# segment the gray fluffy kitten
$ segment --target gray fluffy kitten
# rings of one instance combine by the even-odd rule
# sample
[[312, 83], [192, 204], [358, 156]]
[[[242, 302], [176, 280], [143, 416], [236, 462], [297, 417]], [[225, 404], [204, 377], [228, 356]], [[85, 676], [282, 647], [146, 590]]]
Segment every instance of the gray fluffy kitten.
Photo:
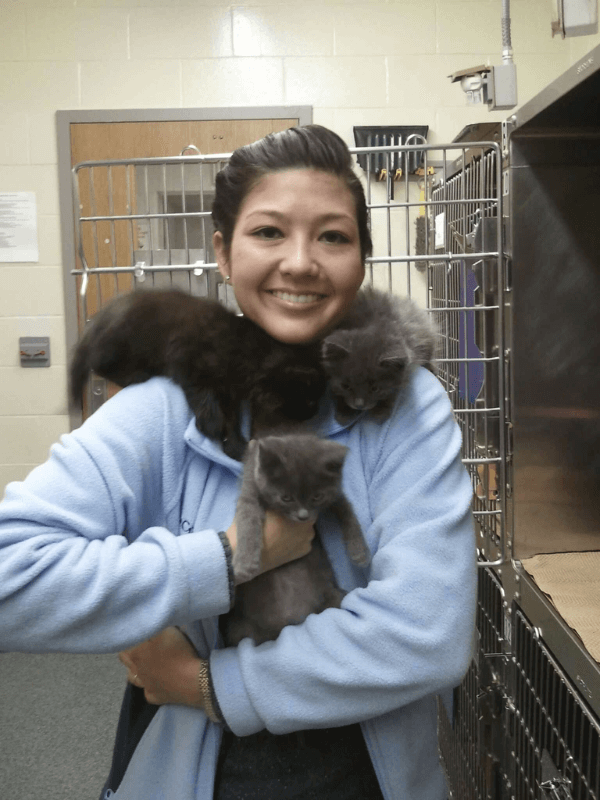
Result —
[[421, 364], [434, 372], [432, 361], [436, 348], [437, 332], [430, 315], [407, 297], [400, 297], [369, 287], [360, 290], [350, 311], [334, 331], [323, 340], [322, 349], [323, 366], [330, 379], [330, 387], [336, 403], [335, 418], [343, 424], [355, 418], [357, 411], [367, 411], [375, 420], [382, 421], [389, 417], [398, 394], [408, 382], [411, 368]]
[[309, 433], [285, 433], [280, 435], [269, 435], [251, 441], [245, 453], [242, 486], [236, 509], [237, 545], [233, 563], [236, 582], [245, 581], [237, 586], [234, 608], [220, 620], [226, 645], [236, 645], [242, 638], [251, 637], [257, 644], [276, 638], [285, 625], [301, 623], [310, 613], [318, 613], [328, 607], [339, 607], [343, 593], [336, 585], [331, 566], [319, 541], [315, 538], [311, 552], [306, 556], [257, 576], [260, 567], [263, 525], [266, 509], [273, 510], [295, 521], [315, 521], [320, 511], [331, 510], [339, 520], [351, 560], [362, 566], [369, 564], [370, 554], [354, 512], [341, 487], [342, 471], [347, 447]]

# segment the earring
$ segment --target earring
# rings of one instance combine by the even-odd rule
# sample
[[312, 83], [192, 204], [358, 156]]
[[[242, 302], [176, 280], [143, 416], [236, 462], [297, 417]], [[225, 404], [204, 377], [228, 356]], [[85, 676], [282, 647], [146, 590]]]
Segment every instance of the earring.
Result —
[[228, 275], [226, 276], [225, 277], [225, 281], [228, 282], [230, 281], [230, 276]]

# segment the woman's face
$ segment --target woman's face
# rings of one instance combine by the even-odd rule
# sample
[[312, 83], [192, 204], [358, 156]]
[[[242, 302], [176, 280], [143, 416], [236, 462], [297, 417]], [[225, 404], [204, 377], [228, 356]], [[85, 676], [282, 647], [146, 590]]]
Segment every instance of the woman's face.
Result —
[[220, 273], [229, 277], [242, 312], [277, 340], [290, 344], [307, 343], [325, 334], [344, 316], [364, 278], [354, 199], [346, 185], [334, 175], [311, 169], [293, 169], [268, 174], [249, 192], [241, 205], [228, 253], [219, 232], [213, 236]]

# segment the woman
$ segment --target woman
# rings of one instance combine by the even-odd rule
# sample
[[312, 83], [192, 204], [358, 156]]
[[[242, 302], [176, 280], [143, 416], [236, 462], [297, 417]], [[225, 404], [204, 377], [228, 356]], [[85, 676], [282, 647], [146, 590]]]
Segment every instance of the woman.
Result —
[[[102, 796], [132, 800], [154, 798], [377, 798], [395, 800], [442, 800], [446, 793], [437, 755], [435, 696], [459, 683], [468, 665], [475, 604], [475, 550], [470, 510], [471, 486], [460, 459], [460, 438], [445, 391], [429, 371], [418, 369], [388, 422], [378, 424], [360, 415], [351, 425], [338, 425], [326, 397], [312, 428], [350, 447], [344, 469], [344, 491], [352, 501], [373, 556], [368, 571], [352, 566], [336, 531], [320, 521], [318, 527], [341, 587], [348, 592], [340, 609], [330, 609], [282, 632], [277, 641], [257, 646], [245, 639], [237, 648], [219, 648], [218, 616], [230, 608], [234, 578], [231, 565], [240, 466], [197, 431], [180, 389], [161, 377], [122, 391], [52, 450], [51, 458], [20, 484], [11, 484], [0, 510], [0, 646], [5, 650], [93, 652], [120, 652], [130, 682], [121, 714], [111, 774]], [[309, 126], [274, 135], [237, 151], [216, 182], [214, 245], [220, 271], [233, 287], [242, 312], [276, 339], [302, 344], [322, 337], [344, 316], [361, 284], [370, 244], [364, 195], [343, 140], [324, 128]], [[301, 527], [301, 542], [291, 553], [289, 524], [269, 516], [265, 569], [308, 552], [312, 531]]]

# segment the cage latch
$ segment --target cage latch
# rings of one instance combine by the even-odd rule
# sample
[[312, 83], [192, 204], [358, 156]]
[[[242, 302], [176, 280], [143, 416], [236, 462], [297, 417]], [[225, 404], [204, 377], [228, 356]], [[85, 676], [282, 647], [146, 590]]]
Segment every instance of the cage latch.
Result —
[[572, 784], [569, 779], [561, 775], [549, 754], [547, 750], [543, 750], [541, 764], [541, 781], [539, 785], [543, 793], [543, 797], [549, 800], [573, 800], [571, 793], [569, 790]]
[[569, 790], [571, 783], [568, 779], [562, 778], [555, 778], [542, 782], [540, 785], [545, 797], [549, 800], [572, 800], [572, 796]]

